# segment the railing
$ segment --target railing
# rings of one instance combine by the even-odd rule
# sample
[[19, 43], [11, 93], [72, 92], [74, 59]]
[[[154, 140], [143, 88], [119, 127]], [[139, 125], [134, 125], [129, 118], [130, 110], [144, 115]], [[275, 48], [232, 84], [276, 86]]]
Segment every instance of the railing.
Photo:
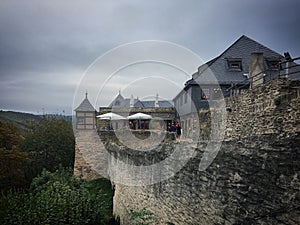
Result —
[[[300, 65], [294, 62], [300, 59], [300, 57], [295, 57], [297, 58], [290, 58], [278, 63], [278, 69], [267, 69], [250, 77], [249, 75], [245, 80], [235, 84], [225, 90], [232, 93], [244, 89], [248, 86], [252, 89], [254, 89], [271, 81], [276, 78], [285, 77], [289, 77], [294, 74], [298, 74], [299, 76], [299, 77], [296, 78], [300, 80], [300, 77]], [[298, 67], [299, 69], [296, 68]]]

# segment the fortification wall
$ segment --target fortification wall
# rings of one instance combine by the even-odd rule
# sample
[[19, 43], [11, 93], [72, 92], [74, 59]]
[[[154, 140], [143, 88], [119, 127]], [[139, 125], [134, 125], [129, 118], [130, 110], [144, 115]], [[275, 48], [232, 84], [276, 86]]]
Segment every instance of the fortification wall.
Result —
[[90, 180], [102, 177], [108, 177], [107, 172], [107, 152], [97, 133], [95, 129], [89, 130], [84, 130], [78, 129], [73, 131], [76, 139], [75, 154], [74, 171], [74, 175], [84, 180]]
[[[197, 144], [184, 141], [180, 144], [183, 155], [191, 149], [195, 150], [186, 164], [173, 177], [151, 185], [137, 186], [128, 186], [121, 182], [115, 183], [114, 208], [114, 215], [120, 218], [121, 224], [131, 224], [128, 213], [132, 210], [137, 210], [145, 208], [153, 212], [157, 219], [156, 224], [165, 224], [169, 222], [176, 224], [219, 224], [297, 224], [300, 219], [300, 105], [300, 81], [291, 81], [287, 79], [279, 79], [267, 84], [239, 95], [226, 99], [227, 117], [227, 123], [225, 129], [225, 139], [216, 157], [210, 166], [204, 171], [199, 171], [199, 164], [203, 158], [210, 132], [210, 127], [219, 129], [221, 124], [215, 123], [211, 124], [210, 114], [215, 112], [215, 116], [225, 116], [217, 108], [200, 115], [200, 140]], [[76, 134], [77, 153], [75, 163], [75, 174], [85, 179], [93, 179], [99, 175], [103, 176], [120, 177], [125, 181], [132, 178], [139, 179], [140, 174], [126, 174], [127, 167], [150, 165], [169, 156], [178, 144], [172, 142], [162, 142], [157, 149], [149, 151], [136, 151], [123, 146], [113, 132], [100, 132], [101, 142], [95, 130], [90, 131], [78, 130]], [[136, 133], [136, 137], [142, 140], [142, 147], [147, 147], [148, 143], [147, 134]], [[181, 156], [173, 160], [172, 164], [181, 164]], [[122, 168], [112, 168], [119, 166], [118, 162], [125, 162]], [[152, 177], [156, 176], [157, 171], [153, 171]]]
[[[217, 156], [211, 165], [204, 171], [199, 171], [199, 164], [206, 146], [205, 142], [199, 143], [196, 153], [188, 162], [174, 177], [162, 182], [146, 186], [128, 186], [115, 183], [114, 208], [114, 215], [120, 218], [121, 224], [133, 224], [129, 217], [129, 211], [134, 210], [139, 210], [144, 208], [153, 212], [157, 219], [157, 224], [165, 224], [169, 222], [180, 225], [185, 224], [203, 224], [207, 225], [226, 224], [297, 224], [300, 219], [300, 179], [299, 175], [300, 167], [299, 161], [300, 143], [300, 133], [287, 136], [269, 135], [254, 136], [250, 138], [243, 139], [238, 142], [234, 141], [228, 141], [224, 142]], [[132, 154], [132, 150], [122, 149], [122, 153], [116, 153], [115, 147], [110, 156], [117, 155], [118, 159], [130, 163], [141, 162], [141, 156]], [[151, 159], [144, 158], [144, 164], [151, 163]], [[171, 151], [172, 148], [165, 148], [166, 151]], [[161, 156], [166, 154], [169, 152], [161, 152]], [[184, 148], [189, 148], [189, 143]], [[126, 179], [126, 174], [121, 175]]]
[[[134, 187], [116, 183], [114, 199], [114, 215], [120, 218], [121, 224], [131, 224], [128, 213], [132, 210], [136, 210], [145, 208], [153, 212], [157, 219], [157, 224], [165, 224], [169, 222], [177, 224], [297, 224], [300, 219], [300, 111], [300, 88], [299, 81], [291, 81], [287, 79], [280, 79], [237, 96], [226, 99], [227, 109], [227, 124], [225, 128], [225, 138], [219, 152], [211, 165], [204, 171], [199, 171], [199, 164], [202, 158], [207, 143], [205, 139], [209, 136], [209, 127], [219, 128], [220, 124], [211, 124], [206, 114], [199, 127], [207, 131], [199, 133], [205, 138], [201, 138], [193, 156], [173, 178], [151, 185]], [[118, 160], [125, 162], [129, 165], [151, 164], [154, 158], [162, 158], [172, 152], [172, 143], [164, 143], [165, 146], [162, 151], [156, 151], [150, 158], [136, 154], [131, 149], [119, 148], [114, 145], [108, 148], [110, 154], [108, 159], [111, 165]], [[195, 148], [194, 144], [186, 142], [182, 150]], [[223, 116], [216, 108], [210, 112]]]
[[263, 134], [277, 134], [285, 132], [290, 132], [292, 133], [300, 131], [300, 125], [299, 121], [300, 115], [300, 80], [292, 81], [287, 78], [279, 78], [281, 79], [276, 79], [267, 84], [232, 97], [226, 99], [227, 112], [227, 123], [225, 133], [225, 139], [229, 139], [231, 140]]

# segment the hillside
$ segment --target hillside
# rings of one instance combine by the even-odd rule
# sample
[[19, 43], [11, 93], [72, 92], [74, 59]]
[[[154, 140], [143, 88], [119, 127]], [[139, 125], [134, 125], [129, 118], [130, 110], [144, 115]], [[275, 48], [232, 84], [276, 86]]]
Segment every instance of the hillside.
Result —
[[32, 123], [37, 122], [39, 122], [42, 118], [42, 116], [33, 114], [20, 112], [10, 111], [6, 111], [0, 110], [0, 121], [5, 121], [14, 123], [22, 130], [26, 130], [30, 128]]

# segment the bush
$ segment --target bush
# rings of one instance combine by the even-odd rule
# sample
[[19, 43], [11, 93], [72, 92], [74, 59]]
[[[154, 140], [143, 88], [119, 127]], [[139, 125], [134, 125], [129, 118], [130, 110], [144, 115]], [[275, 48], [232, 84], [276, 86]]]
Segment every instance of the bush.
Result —
[[129, 213], [130, 219], [133, 223], [133, 224], [138, 225], [149, 225], [154, 223], [157, 218], [156, 218], [152, 212], [144, 208], [140, 210], [133, 210]]
[[98, 191], [91, 194], [85, 182], [80, 181], [69, 174], [67, 171], [61, 170], [52, 173], [45, 171], [38, 177], [33, 180], [31, 187], [31, 192], [27, 193], [18, 191], [10, 191], [6, 193], [2, 192], [0, 202], [0, 224], [70, 224], [107, 224], [111, 217], [108, 213], [108, 206], [111, 210], [111, 198], [107, 199], [112, 196], [99, 188]]

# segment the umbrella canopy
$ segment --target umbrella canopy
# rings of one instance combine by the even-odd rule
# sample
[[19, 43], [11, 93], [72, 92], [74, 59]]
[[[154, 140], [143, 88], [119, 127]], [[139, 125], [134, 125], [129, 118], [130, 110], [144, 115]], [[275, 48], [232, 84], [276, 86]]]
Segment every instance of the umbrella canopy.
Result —
[[105, 120], [121, 120], [125, 119], [124, 117], [118, 114], [112, 112], [108, 112], [110, 113], [106, 113], [101, 115], [95, 116], [98, 118]]
[[149, 119], [152, 119], [152, 116], [147, 114], [141, 113], [137, 113], [135, 114], [134, 114], [130, 116], [129, 116], [126, 118], [132, 120], [136, 119], [143, 120]]

